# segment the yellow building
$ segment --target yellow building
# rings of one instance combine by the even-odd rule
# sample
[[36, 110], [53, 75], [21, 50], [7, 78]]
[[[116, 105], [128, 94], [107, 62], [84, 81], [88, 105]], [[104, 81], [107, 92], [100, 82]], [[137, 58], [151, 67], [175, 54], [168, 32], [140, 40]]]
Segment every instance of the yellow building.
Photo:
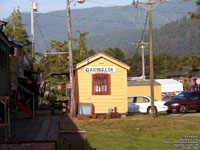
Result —
[[[151, 96], [150, 91], [150, 81], [148, 80], [144, 81], [128, 81], [128, 88], [127, 92], [128, 96]], [[159, 82], [154, 81], [154, 98], [157, 100], [162, 100], [161, 84], [157, 83]]]
[[114, 107], [117, 107], [117, 111], [122, 114], [123, 113], [127, 113], [127, 77], [127, 72], [130, 68], [130, 67], [116, 59], [113, 58], [103, 53], [99, 53], [83, 61], [76, 65], [75, 70], [75, 98], [77, 102], [86, 103], [93, 103], [94, 105], [94, 112], [97, 113], [107, 113], [110, 108], [114, 109]]

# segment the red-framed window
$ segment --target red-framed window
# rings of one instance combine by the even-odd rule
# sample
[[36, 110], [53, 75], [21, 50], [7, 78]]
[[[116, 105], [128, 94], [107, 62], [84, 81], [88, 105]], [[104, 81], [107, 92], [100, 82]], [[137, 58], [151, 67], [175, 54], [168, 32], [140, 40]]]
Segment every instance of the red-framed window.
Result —
[[93, 74], [92, 77], [92, 94], [95, 95], [109, 95], [111, 94], [110, 83], [110, 74]]

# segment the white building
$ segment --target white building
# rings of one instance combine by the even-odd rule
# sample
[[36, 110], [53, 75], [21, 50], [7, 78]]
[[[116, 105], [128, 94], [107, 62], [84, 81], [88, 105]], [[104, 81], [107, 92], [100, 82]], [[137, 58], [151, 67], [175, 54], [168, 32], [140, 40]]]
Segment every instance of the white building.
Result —
[[162, 98], [165, 99], [170, 98], [176, 95], [176, 94], [181, 92], [182, 90], [183, 92], [183, 85], [182, 83], [177, 81], [173, 79], [155, 79], [155, 81], [161, 84], [161, 86]]

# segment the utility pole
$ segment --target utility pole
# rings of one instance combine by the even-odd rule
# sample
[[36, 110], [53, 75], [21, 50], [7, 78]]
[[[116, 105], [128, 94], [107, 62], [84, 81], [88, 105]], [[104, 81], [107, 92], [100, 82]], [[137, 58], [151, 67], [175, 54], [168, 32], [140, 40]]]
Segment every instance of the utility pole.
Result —
[[68, 43], [69, 59], [69, 67], [70, 83], [70, 93], [71, 103], [71, 107], [72, 117], [76, 117], [76, 105], [74, 95], [74, 82], [73, 69], [73, 65], [72, 50], [72, 36], [71, 21], [70, 6], [70, 1], [68, 0], [66, 0], [67, 8], [67, 19], [68, 35]]
[[33, 1], [35, 0], [31, 0], [31, 31], [32, 45], [32, 59], [35, 60], [35, 43], [34, 28], [34, 12], [38, 11], [37, 10], [37, 4]]
[[148, 2], [137, 2], [133, 1], [132, 5], [136, 5], [137, 6], [139, 4], [148, 4], [148, 8], [149, 20], [149, 36], [150, 52], [150, 77], [151, 93], [151, 116], [154, 117], [154, 110], [155, 112], [154, 107], [154, 76], [153, 61], [153, 42], [152, 27], [152, 4], [163, 3], [167, 2], [166, 0], [154, 1], [148, 0]]
[[139, 42], [132, 43], [132, 45], [137, 46], [139, 46], [141, 48], [142, 54], [142, 78], [145, 79], [145, 63], [144, 54], [144, 50], [149, 43], [145, 43], [143, 41]]

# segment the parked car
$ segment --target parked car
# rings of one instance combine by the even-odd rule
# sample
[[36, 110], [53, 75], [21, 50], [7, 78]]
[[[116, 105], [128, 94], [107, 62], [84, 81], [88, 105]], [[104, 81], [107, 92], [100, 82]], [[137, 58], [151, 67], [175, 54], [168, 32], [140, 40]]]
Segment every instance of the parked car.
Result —
[[[151, 98], [147, 96], [129, 96], [128, 99], [128, 112], [134, 112], [147, 113], [151, 113]], [[168, 107], [164, 105], [165, 101], [160, 101], [154, 100], [155, 113], [163, 111], [167, 111], [168, 109]]]
[[179, 94], [170, 100], [168, 100], [165, 104], [165, 106], [168, 106], [168, 110], [167, 111], [168, 113], [175, 112], [187, 113], [189, 109], [190, 110], [195, 110], [200, 111], [200, 91], [183, 91], [183, 92]]

